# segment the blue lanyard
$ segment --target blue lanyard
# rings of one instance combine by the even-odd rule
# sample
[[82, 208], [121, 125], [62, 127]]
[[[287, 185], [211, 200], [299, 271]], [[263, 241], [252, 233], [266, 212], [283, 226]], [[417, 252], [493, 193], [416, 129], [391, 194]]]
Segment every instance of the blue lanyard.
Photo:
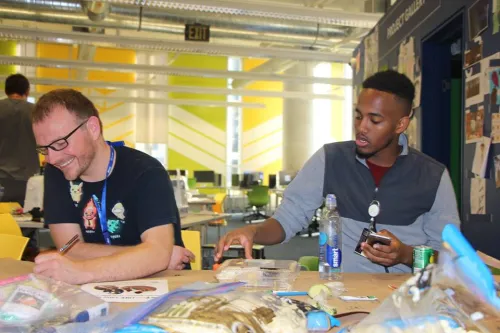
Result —
[[112, 170], [114, 158], [114, 149], [112, 145], [108, 143], [110, 146], [111, 153], [110, 154], [110, 158], [107, 169], [103, 187], [102, 192], [101, 203], [99, 203], [99, 200], [96, 195], [92, 196], [98, 212], [101, 229], [102, 233], [103, 233], [104, 239], [107, 245], [111, 245], [111, 241], [109, 232], [107, 226], [106, 200], [107, 184], [107, 180]]

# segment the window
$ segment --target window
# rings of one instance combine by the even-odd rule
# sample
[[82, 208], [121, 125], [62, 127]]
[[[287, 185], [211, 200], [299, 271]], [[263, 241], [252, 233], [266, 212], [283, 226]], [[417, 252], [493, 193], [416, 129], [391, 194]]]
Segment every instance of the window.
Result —
[[[343, 118], [343, 136], [342, 140], [348, 141], [353, 139], [353, 89], [352, 85], [344, 86]], [[344, 78], [353, 80], [353, 73], [352, 68], [349, 64], [344, 64]]]
[[[332, 101], [328, 99], [313, 99], [313, 110], [314, 114], [313, 121], [313, 127], [314, 131], [313, 142], [314, 150], [318, 149], [326, 143], [334, 141], [331, 134], [332, 130], [332, 116], [333, 108]], [[321, 63], [316, 65], [313, 71], [314, 77], [331, 77], [332, 67], [330, 63]], [[312, 85], [314, 94], [324, 94], [332, 91], [331, 85], [327, 84], [316, 83]]]
[[156, 159], [165, 167], [167, 166], [167, 145], [165, 144], [149, 143], [136, 143], [135, 146], [136, 149], [141, 151], [151, 156]]

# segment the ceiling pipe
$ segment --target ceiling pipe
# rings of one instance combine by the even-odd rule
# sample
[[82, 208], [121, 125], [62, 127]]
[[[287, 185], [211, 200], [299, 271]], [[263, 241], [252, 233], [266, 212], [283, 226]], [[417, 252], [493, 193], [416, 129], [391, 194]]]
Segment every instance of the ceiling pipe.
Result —
[[81, 5], [83, 10], [87, 15], [91, 21], [97, 22], [101, 22], [102, 21], [106, 18], [110, 11], [110, 6], [109, 2], [99, 1], [81, 1]]
[[198, 13], [180, 10], [151, 7], [144, 7], [99, 1], [82, 1], [68, 0], [62, 1], [40, 0], [0, 0], [0, 18], [64, 24], [75, 26], [81, 26], [165, 33], [177, 37], [184, 36], [184, 24], [189, 23], [199, 23], [211, 25], [211, 37], [214, 41], [218, 39], [231, 40], [241, 40], [257, 43], [270, 43], [274, 45], [283, 45], [301, 48], [307, 48], [313, 46], [317, 48], [332, 48], [339, 40], [348, 36], [352, 28], [307, 22], [280, 20], [266, 18], [223, 15], [205, 12], [202, 18]]

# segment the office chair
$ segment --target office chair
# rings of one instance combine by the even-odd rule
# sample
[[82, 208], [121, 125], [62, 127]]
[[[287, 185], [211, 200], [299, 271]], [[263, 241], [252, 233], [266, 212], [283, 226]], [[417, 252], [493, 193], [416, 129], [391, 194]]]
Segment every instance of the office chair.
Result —
[[190, 250], [195, 256], [195, 260], [191, 264], [191, 270], [201, 270], [201, 264], [202, 260], [201, 251], [201, 242], [200, 231], [186, 230], [181, 230], [181, 236], [186, 249]]
[[29, 239], [25, 237], [6, 234], [0, 234], [0, 258], [11, 258], [17, 260], [21, 260], [23, 254]]
[[[220, 213], [220, 214], [224, 213], [224, 201], [226, 198], [226, 194], [224, 193], [217, 193], [214, 199], [216, 204], [212, 206], [212, 211], [216, 213]], [[221, 227], [226, 227], [227, 223], [226, 219], [220, 219], [218, 220], [212, 221], [208, 223], [209, 228], [210, 227], [217, 227], [217, 240], [219, 240], [221, 236]]]
[[197, 181], [197, 179], [195, 178], [189, 178], [187, 179], [188, 189], [192, 190], [195, 189], [196, 189]]
[[5, 234], [17, 236], [22, 236], [22, 232], [17, 222], [11, 214], [0, 214], [0, 234]]
[[298, 261], [299, 265], [303, 267], [305, 269], [303, 270], [312, 271], [318, 271], [319, 269], [319, 257], [315, 256], [301, 256]]
[[243, 221], [247, 223], [251, 223], [253, 221], [257, 220], [266, 219], [270, 217], [261, 213], [260, 210], [265, 207], [269, 204], [269, 196], [268, 192], [269, 188], [268, 186], [252, 186], [250, 191], [247, 192], [247, 196], [249, 205], [254, 212], [249, 215], [243, 217]]

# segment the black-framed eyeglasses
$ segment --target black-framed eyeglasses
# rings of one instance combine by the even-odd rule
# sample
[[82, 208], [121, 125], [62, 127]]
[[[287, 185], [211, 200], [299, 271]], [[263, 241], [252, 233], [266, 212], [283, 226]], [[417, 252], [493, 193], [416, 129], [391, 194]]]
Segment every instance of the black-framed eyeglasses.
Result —
[[49, 148], [55, 151], [60, 151], [66, 148], [69, 144], [67, 140], [79, 129], [85, 124], [87, 123], [88, 119], [87, 119], [79, 125], [67, 135], [65, 137], [58, 139], [54, 141], [48, 145], [44, 146], [37, 146], [36, 149], [40, 154], [44, 155], [48, 155], [48, 150]]

